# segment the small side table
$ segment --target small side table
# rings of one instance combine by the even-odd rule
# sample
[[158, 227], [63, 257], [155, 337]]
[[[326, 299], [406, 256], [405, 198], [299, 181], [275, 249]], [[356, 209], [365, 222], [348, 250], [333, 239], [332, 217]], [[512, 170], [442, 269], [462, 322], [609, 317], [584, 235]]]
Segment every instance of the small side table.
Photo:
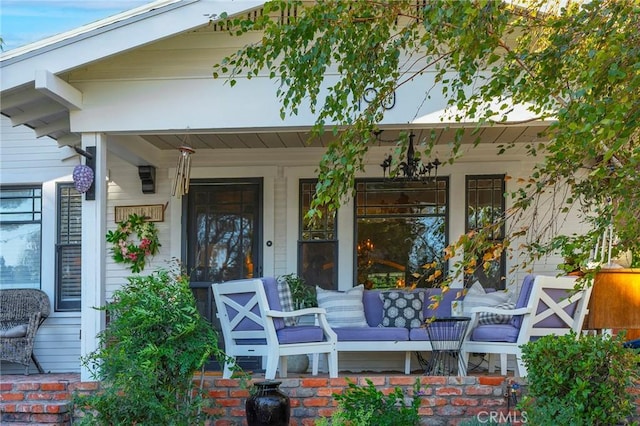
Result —
[[427, 333], [432, 346], [432, 355], [425, 371], [425, 375], [440, 376], [449, 376], [455, 371], [462, 373], [460, 356], [460, 352], [471, 318], [469, 317], [445, 317], [441, 318], [437, 318], [431, 321], [427, 321], [426, 326]]

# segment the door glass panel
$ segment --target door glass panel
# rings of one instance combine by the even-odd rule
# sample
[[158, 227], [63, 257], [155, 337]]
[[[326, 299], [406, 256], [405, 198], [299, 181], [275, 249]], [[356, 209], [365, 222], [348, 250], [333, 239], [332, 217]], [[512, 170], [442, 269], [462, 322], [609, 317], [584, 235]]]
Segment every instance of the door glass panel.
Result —
[[[191, 285], [199, 311], [209, 320], [217, 331], [220, 342], [223, 348], [222, 336], [215, 312], [215, 305], [212, 297], [211, 284], [237, 279], [248, 278], [261, 275], [261, 201], [262, 183], [259, 179], [243, 180], [191, 181], [187, 201], [186, 245], [187, 269], [190, 273]], [[243, 368], [260, 369], [257, 359], [255, 357], [239, 360]], [[220, 368], [213, 361], [208, 368]]]
[[199, 194], [193, 219], [194, 227], [194, 243], [193, 270], [192, 279], [199, 281], [220, 282], [242, 278], [249, 278], [254, 276], [254, 251], [253, 247], [256, 219], [255, 191], [247, 189], [240, 189], [235, 193], [226, 188], [215, 188], [218, 190]]

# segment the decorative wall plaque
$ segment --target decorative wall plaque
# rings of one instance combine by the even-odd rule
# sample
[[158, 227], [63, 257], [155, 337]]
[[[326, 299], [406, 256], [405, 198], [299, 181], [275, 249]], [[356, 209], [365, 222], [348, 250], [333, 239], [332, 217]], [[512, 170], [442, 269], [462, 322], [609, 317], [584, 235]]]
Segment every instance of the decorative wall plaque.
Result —
[[156, 204], [154, 205], [143, 205], [121, 206], [115, 206], [115, 222], [121, 222], [128, 219], [131, 214], [136, 214], [140, 216], [144, 216], [148, 218], [147, 220], [151, 222], [160, 222], [164, 221], [164, 214], [165, 206], [161, 204]]

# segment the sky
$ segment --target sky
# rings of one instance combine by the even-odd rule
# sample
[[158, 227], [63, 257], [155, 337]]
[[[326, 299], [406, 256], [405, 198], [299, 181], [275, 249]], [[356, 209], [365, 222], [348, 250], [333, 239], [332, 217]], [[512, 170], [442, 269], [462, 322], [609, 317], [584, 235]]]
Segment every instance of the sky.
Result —
[[67, 0], [0, 0], [0, 36], [3, 40], [3, 50], [6, 51], [18, 47], [67, 31], [151, 2], [153, 0], [81, 0], [77, 1]]

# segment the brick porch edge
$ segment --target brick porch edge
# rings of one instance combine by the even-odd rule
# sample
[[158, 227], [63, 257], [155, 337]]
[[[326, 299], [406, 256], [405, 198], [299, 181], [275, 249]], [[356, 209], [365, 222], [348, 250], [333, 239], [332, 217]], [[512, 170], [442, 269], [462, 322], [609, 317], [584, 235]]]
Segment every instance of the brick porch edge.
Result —
[[[335, 379], [310, 377], [279, 379], [281, 390], [288, 395], [291, 401], [291, 426], [313, 426], [317, 418], [330, 416], [336, 405], [331, 394], [341, 392], [346, 386], [346, 378], [363, 385], [368, 377], [379, 390], [387, 392], [396, 387], [402, 388], [410, 396], [416, 377], [421, 381], [423, 393], [420, 410], [421, 425], [455, 425], [475, 419], [486, 422], [493, 416], [496, 420], [508, 421], [512, 424], [524, 424], [524, 417], [519, 413], [507, 411], [507, 381], [514, 379], [494, 376], [445, 377], [411, 376], [392, 376], [354, 374]], [[97, 382], [83, 382], [65, 379], [56, 380], [55, 375], [51, 375], [51, 381], [47, 381], [47, 375], [38, 375], [38, 380], [29, 381], [28, 376], [0, 376], [0, 423], [14, 426], [29, 424], [72, 425], [72, 409], [69, 403], [74, 392], [95, 392], [99, 387]], [[246, 425], [244, 405], [250, 391], [240, 380], [206, 376], [204, 386], [209, 396], [216, 400], [217, 406], [212, 412], [219, 416], [209, 424], [216, 426], [235, 426]], [[640, 382], [628, 391], [633, 395], [636, 408], [635, 422], [640, 420]]]

